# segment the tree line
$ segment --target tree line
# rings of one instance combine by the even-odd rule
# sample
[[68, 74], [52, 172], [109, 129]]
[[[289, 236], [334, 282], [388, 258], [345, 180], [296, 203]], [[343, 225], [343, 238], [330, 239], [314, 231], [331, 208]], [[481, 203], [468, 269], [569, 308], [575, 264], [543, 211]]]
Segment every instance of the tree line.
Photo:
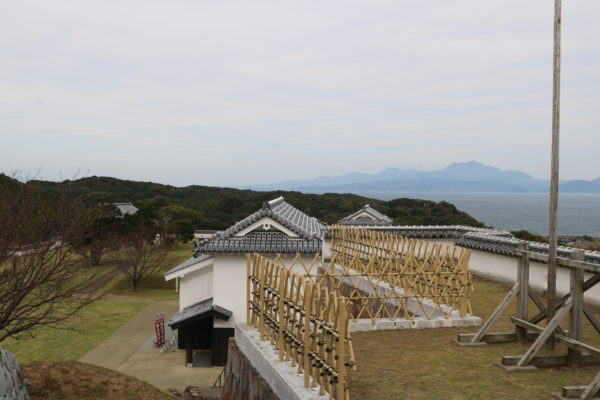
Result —
[[456, 224], [479, 227], [484, 227], [482, 223], [449, 203], [403, 198], [385, 201], [349, 194], [328, 193], [324, 194], [308, 194], [292, 191], [257, 191], [193, 185], [184, 187], [177, 187], [149, 182], [139, 182], [107, 177], [92, 176], [75, 180], [66, 180], [62, 182], [32, 181], [31, 183], [47, 193], [63, 192], [84, 196], [87, 202], [94, 204], [121, 202], [132, 202], [146, 214], [165, 223], [169, 230], [181, 241], [191, 240], [194, 229], [223, 230], [259, 209], [263, 203], [283, 195], [288, 202], [308, 214], [331, 224], [369, 204], [379, 211], [393, 219], [395, 224], [426, 225], [452, 225]]

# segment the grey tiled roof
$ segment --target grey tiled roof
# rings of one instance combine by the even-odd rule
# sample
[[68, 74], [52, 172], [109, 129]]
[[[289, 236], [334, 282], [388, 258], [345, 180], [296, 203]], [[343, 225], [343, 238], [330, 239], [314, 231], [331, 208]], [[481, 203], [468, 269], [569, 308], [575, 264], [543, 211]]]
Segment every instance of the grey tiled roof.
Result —
[[[530, 252], [530, 258], [535, 261], [540, 261], [545, 262], [545, 257], [549, 252], [549, 248], [548, 244], [536, 242], [525, 241], [514, 238], [500, 237], [492, 234], [478, 233], [468, 233], [459, 238], [456, 242], [456, 245], [463, 247], [511, 256], [518, 255], [515, 251], [519, 243], [528, 243]], [[572, 247], [559, 246], [557, 249], [558, 264], [562, 266], [563, 262], [560, 258], [567, 259], [571, 259], [575, 251], [580, 249], [570, 248]], [[592, 251], [587, 250], [584, 254], [584, 261], [591, 264], [600, 264], [600, 252]]]
[[177, 272], [194, 265], [207, 260], [214, 257], [212, 255], [200, 254], [195, 254], [194, 256], [190, 258], [168, 271], [164, 273], [165, 276]]
[[362, 226], [390, 226], [390, 223], [384, 221], [369, 219], [371, 218], [367, 218], [361, 217], [363, 218], [358, 218], [350, 220], [341, 220], [337, 223], [341, 225]]
[[424, 239], [433, 238], [460, 238], [469, 233], [479, 233], [499, 237], [514, 238], [510, 232], [491, 228], [480, 228], [458, 225], [427, 225], [423, 226], [415, 225], [397, 225], [395, 226], [360, 226], [364, 229], [379, 231], [401, 236], [412, 238], [420, 238]]
[[[282, 196], [263, 204], [261, 209], [224, 231], [218, 233], [196, 244], [195, 253], [243, 253], [254, 252], [277, 253], [312, 253], [321, 251], [321, 239], [323, 230], [327, 229], [327, 224], [302, 212], [285, 201]], [[234, 235], [265, 217], [269, 217], [299, 236], [291, 238], [277, 230], [269, 231], [253, 231], [243, 237], [238, 237]]]
[[140, 210], [131, 203], [132, 202], [129, 202], [125, 203], [113, 203], [113, 205], [117, 207], [121, 214], [122, 215], [131, 214], [135, 214], [135, 213]]
[[242, 237], [218, 238], [210, 238], [198, 244], [196, 250], [197, 251], [213, 253], [250, 253], [254, 252], [263, 253], [316, 253], [321, 251], [321, 239], [317, 237], [309, 239], [299, 238], [291, 238], [280, 232], [254, 231]]
[[[379, 212], [367, 204], [356, 212], [338, 221], [338, 224], [345, 225], [391, 225], [393, 220], [389, 217]], [[375, 219], [371, 219], [363, 217], [358, 216], [363, 213], [366, 213]]]
[[168, 323], [168, 325], [175, 329], [188, 323], [212, 316], [227, 320], [232, 315], [231, 311], [212, 303], [214, 298], [210, 298], [187, 307], [175, 314]]

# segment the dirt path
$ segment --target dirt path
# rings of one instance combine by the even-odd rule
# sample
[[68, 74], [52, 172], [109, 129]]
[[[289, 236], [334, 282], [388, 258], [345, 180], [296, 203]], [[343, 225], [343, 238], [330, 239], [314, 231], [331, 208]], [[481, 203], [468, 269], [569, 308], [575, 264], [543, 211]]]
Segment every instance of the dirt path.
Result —
[[120, 268], [117, 267], [112, 270], [98, 277], [94, 280], [86, 287], [80, 291], [80, 294], [88, 295], [95, 292], [103, 287], [122, 272]]

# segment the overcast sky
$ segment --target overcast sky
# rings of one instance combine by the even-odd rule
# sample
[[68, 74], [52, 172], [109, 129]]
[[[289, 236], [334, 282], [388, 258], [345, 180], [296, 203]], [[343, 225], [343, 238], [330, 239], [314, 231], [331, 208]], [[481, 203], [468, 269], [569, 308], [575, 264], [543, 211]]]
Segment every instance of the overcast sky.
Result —
[[[372, 173], [388, 167], [438, 169], [453, 162], [475, 160], [500, 168], [521, 170], [540, 178], [549, 178], [551, 122], [553, 0], [309, 1], [51, 0], [7, 0], [0, 2], [0, 171], [37, 172], [45, 179], [68, 177], [80, 168], [82, 175], [101, 175], [174, 184], [236, 185], [308, 178], [354, 171]], [[600, 174], [600, 0], [574, 0], [563, 3], [563, 38], [561, 179], [594, 179]]]

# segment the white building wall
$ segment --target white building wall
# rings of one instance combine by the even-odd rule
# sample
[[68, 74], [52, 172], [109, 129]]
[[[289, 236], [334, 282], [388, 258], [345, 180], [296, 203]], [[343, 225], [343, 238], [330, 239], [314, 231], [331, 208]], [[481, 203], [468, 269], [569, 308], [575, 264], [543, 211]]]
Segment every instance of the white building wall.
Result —
[[179, 289], [180, 295], [180, 311], [184, 308], [213, 296], [213, 265], [209, 265], [198, 270], [191, 272], [180, 278], [180, 285]]
[[[472, 274], [483, 278], [507, 284], [512, 286], [517, 281], [518, 258], [489, 252], [472, 249], [469, 264], [470, 270]], [[547, 264], [534, 261], [530, 261], [530, 286], [536, 293], [546, 293], [547, 281], [548, 266]], [[569, 293], [570, 281], [570, 273], [568, 268], [557, 266], [557, 294], [562, 295]], [[594, 306], [600, 306], [600, 286], [596, 286], [585, 292], [584, 298], [587, 303]], [[427, 241], [445, 244], [454, 245], [455, 240], [451, 239], [437, 239]], [[585, 279], [589, 278], [591, 274], [585, 273]]]
[[[247, 280], [247, 264], [245, 255], [215, 255], [213, 265], [213, 303], [232, 311], [233, 315], [226, 321], [219, 319], [214, 319], [214, 327], [233, 327], [237, 324], [246, 324]], [[314, 255], [304, 255], [302, 259], [306, 265], [310, 265], [314, 257]], [[297, 264], [293, 269], [294, 272], [301, 274], [305, 273], [301, 265]], [[284, 257], [285, 264], [289, 266], [294, 255], [284, 256]], [[265, 256], [269, 258], [273, 258], [270, 254]]]
[[233, 312], [232, 316], [226, 321], [216, 318], [214, 320], [214, 327], [228, 328], [232, 328], [237, 324], [246, 323], [246, 298], [247, 294], [246, 281], [247, 267], [245, 255], [215, 255], [213, 266], [213, 302], [217, 305]]

